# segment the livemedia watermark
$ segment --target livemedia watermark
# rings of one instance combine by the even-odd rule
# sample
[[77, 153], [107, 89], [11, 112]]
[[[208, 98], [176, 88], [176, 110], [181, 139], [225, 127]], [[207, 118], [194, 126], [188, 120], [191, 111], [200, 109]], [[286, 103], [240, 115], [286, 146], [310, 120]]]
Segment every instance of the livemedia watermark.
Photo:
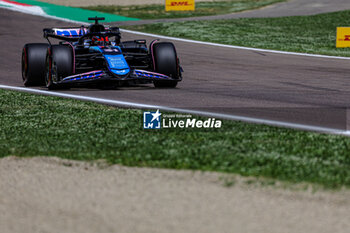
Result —
[[145, 111], [143, 114], [143, 129], [158, 129], [181, 128], [188, 128], [209, 129], [211, 128], [216, 129], [222, 127], [222, 120], [217, 119], [213, 118], [200, 119], [189, 114], [182, 114], [178, 113], [170, 114], [163, 114], [159, 110], [155, 111]]

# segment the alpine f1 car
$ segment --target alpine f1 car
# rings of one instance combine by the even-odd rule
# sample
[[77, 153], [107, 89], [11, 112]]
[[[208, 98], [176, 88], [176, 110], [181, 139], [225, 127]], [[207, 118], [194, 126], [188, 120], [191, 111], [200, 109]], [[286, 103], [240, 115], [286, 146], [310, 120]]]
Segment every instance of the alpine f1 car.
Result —
[[[159, 42], [159, 40], [153, 40], [147, 48], [146, 40], [138, 40], [121, 42], [121, 35], [118, 27], [105, 26], [98, 23], [105, 18], [93, 17], [88, 20], [95, 20], [95, 24], [73, 28], [49, 28], [43, 29], [45, 39], [47, 39], [48, 43], [31, 43], [24, 46], [22, 54], [22, 76], [25, 86], [46, 85], [47, 88], [54, 89], [84, 84], [98, 83], [122, 85], [126, 83], [153, 83], [155, 87], [165, 87], [172, 88], [176, 87], [177, 83], [182, 80], [182, 69], [180, 66], [175, 47], [171, 42]], [[58, 39], [58, 44], [51, 44], [50, 38]]]

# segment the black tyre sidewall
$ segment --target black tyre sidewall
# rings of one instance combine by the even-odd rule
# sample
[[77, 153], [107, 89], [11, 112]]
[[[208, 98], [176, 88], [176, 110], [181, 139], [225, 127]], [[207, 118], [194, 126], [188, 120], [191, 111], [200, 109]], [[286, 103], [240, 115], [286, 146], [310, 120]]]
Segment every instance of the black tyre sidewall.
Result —
[[[176, 52], [175, 47], [173, 43], [167, 42], [162, 42], [158, 43], [154, 43], [152, 50], [153, 56], [154, 70], [155, 72], [170, 76], [174, 79], [179, 79], [179, 70], [177, 56]], [[154, 81], [155, 88], [156, 87], [161, 87], [159, 88], [165, 87], [172, 88], [176, 87], [178, 81], [174, 80], [160, 80], [158, 81]]]
[[46, 52], [49, 45], [44, 43], [34, 43], [32, 44], [26, 44], [22, 51], [22, 78], [25, 86], [39, 86], [45, 84], [45, 68]]

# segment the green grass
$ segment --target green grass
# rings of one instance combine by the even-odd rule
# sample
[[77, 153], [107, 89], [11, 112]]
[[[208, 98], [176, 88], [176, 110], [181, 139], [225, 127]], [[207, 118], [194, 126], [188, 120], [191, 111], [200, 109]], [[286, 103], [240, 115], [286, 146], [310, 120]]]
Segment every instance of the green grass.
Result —
[[165, 4], [155, 5], [157, 4], [149, 5], [141, 5], [119, 6], [105, 6], [101, 5], [97, 6], [81, 7], [85, 9], [97, 11], [114, 14], [130, 17], [142, 19], [149, 19], [172, 18], [177, 18], [199, 16], [205, 16], [212, 15], [225, 14], [260, 8], [269, 5], [279, 2], [286, 1], [284, 0], [233, 0], [229, 1], [200, 2], [196, 3], [196, 10], [192, 12], [190, 11], [177, 11], [165, 12]]
[[174, 129], [146, 130], [142, 129], [142, 110], [122, 109], [86, 102], [0, 90], [0, 157], [9, 156], [55, 156], [68, 159], [92, 161], [98, 159], [104, 159], [111, 163], [117, 163], [130, 166], [144, 166], [179, 169], [190, 169], [233, 173], [249, 176], [266, 177], [291, 182], [309, 182], [331, 188], [345, 186], [350, 187], [350, 139], [346, 137], [313, 133], [281, 128], [230, 121], [223, 121], [222, 129]]
[[350, 26], [350, 11], [343, 11], [333, 13], [321, 14], [313, 16], [300, 16], [273, 18], [254, 18], [208, 21], [193, 21], [170, 23], [161, 23], [149, 25], [131, 26], [126, 28], [135, 30], [165, 35], [186, 38], [203, 41], [207, 41], [226, 44], [277, 50], [311, 53], [340, 56], [350, 56], [350, 48], [344, 48], [340, 49], [335, 47], [336, 39], [336, 27], [341, 26]]

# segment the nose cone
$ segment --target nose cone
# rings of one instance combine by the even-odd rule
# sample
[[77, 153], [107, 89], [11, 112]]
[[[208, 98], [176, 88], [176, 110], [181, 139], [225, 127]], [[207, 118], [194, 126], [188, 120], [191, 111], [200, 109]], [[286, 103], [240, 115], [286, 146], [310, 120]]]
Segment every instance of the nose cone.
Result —
[[113, 74], [121, 76], [127, 75], [130, 71], [130, 69], [123, 55], [122, 54], [112, 55], [106, 55], [106, 54], [104, 55], [109, 67], [109, 69]]
[[128, 68], [126, 69], [111, 69], [112, 73], [116, 74], [117, 75], [125, 75], [129, 73], [130, 71], [130, 69]]

